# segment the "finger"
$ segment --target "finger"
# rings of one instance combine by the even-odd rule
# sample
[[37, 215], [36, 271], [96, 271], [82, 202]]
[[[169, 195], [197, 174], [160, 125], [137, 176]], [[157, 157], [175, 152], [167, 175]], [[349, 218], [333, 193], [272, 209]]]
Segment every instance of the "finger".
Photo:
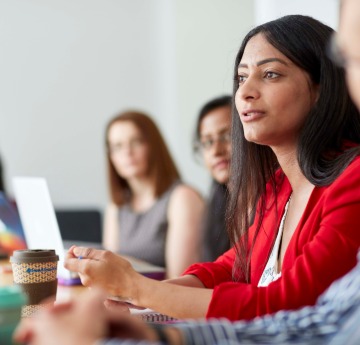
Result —
[[77, 247], [74, 245], [70, 247], [65, 256], [65, 260], [73, 258], [77, 258], [74, 253], [74, 249]]
[[84, 273], [84, 270], [86, 266], [85, 261], [88, 262], [94, 260], [98, 261], [101, 256], [103, 251], [97, 250], [90, 248], [72, 246], [68, 252], [64, 264], [65, 268], [71, 271]]
[[108, 309], [109, 309], [125, 313], [130, 313], [130, 312], [129, 308], [125, 302], [115, 301], [110, 299], [106, 299], [104, 302], [105, 307]]
[[49, 309], [49, 312], [53, 314], [61, 313], [65, 311], [69, 310], [73, 307], [74, 301], [70, 300], [71, 301], [59, 302], [55, 303], [53, 307]]
[[133, 304], [129, 302], [126, 302], [127, 306], [132, 309], [143, 310], [147, 309], [146, 307], [138, 306]]
[[73, 249], [73, 253], [77, 258], [84, 259], [100, 260], [104, 254], [103, 255], [104, 251], [102, 250], [97, 250], [93, 248], [81, 247], [76, 247]]

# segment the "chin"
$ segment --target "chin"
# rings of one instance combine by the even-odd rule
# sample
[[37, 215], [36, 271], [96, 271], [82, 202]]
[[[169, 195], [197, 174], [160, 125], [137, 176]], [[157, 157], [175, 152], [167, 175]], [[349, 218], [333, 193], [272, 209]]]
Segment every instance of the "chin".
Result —
[[229, 174], [226, 172], [222, 173], [217, 173], [213, 175], [213, 177], [218, 183], [223, 184], [227, 184], [229, 180]]

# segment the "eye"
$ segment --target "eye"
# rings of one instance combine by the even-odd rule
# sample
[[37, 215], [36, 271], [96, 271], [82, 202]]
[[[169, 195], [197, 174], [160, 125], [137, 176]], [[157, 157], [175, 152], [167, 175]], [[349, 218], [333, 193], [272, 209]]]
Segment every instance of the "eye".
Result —
[[278, 73], [271, 71], [267, 71], [265, 74], [265, 78], [268, 79], [275, 79], [279, 77], [280, 75]]
[[110, 145], [108, 150], [110, 154], [113, 154], [122, 150], [122, 145], [121, 143], [118, 143]]
[[246, 80], [247, 78], [247, 76], [243, 75], [238, 75], [237, 78], [236, 78], [239, 85], [243, 84]]
[[213, 146], [214, 142], [214, 140], [210, 138], [209, 139], [205, 139], [200, 141], [200, 145], [204, 150], [208, 150]]

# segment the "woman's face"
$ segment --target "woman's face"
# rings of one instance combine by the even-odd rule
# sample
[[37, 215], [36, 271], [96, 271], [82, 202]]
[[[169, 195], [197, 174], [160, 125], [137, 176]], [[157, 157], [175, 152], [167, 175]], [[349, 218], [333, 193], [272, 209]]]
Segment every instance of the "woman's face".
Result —
[[230, 106], [223, 106], [210, 111], [202, 120], [199, 128], [200, 136], [200, 140], [202, 148], [202, 153], [205, 164], [214, 179], [221, 184], [227, 183], [229, 179], [229, 172], [231, 152], [230, 138], [231, 116], [231, 110]]
[[111, 126], [108, 132], [108, 138], [110, 158], [118, 174], [123, 178], [127, 180], [133, 178], [137, 178], [146, 176], [148, 172], [149, 150], [148, 145], [144, 139], [142, 134], [138, 127], [130, 121], [118, 121]]
[[296, 148], [298, 135], [310, 110], [316, 101], [317, 97], [317, 87], [312, 83], [308, 74], [296, 65], [268, 42], [262, 34], [258, 34], [248, 41], [243, 55], [238, 67], [238, 88], [235, 98], [235, 102], [244, 130], [245, 137], [248, 141], [273, 147], [281, 147]]

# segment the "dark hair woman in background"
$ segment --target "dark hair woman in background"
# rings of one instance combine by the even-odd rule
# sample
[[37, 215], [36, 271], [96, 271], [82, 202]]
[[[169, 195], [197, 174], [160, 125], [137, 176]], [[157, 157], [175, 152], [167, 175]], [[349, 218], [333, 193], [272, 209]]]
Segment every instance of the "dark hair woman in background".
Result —
[[193, 146], [196, 154], [200, 155], [205, 165], [212, 177], [212, 183], [203, 224], [203, 233], [204, 235], [202, 261], [213, 261], [230, 248], [229, 238], [226, 231], [226, 223], [225, 219], [226, 203], [228, 196], [228, 190], [227, 185], [229, 181], [231, 148], [230, 141], [231, 119], [231, 111], [232, 99], [230, 95], [225, 95], [211, 100], [204, 104], [200, 110], [197, 120]]

